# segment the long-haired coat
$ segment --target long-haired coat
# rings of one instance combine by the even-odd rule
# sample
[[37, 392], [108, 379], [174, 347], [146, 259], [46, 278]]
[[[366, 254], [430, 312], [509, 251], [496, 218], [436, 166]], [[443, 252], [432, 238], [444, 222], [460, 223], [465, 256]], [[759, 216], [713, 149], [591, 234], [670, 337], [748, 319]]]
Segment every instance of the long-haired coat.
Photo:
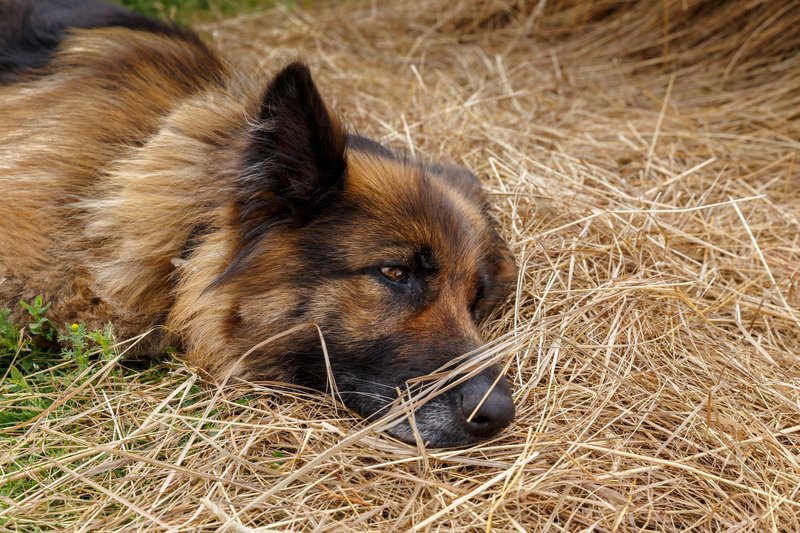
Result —
[[[292, 62], [271, 79], [236, 72], [192, 32], [95, 0], [0, 0], [0, 305], [18, 309], [17, 302], [40, 294], [53, 303], [50, 316], [57, 324], [82, 320], [94, 328], [112, 321], [119, 336], [131, 336], [163, 324], [138, 347], [140, 356], [157, 354], [169, 344], [180, 344], [188, 361], [215, 376], [278, 379], [323, 390], [332, 377], [348, 406], [367, 417], [382, 413], [409, 379], [427, 374], [483, 344], [478, 324], [505, 296], [516, 275], [513, 260], [494, 230], [477, 177], [462, 167], [419, 162], [345, 130], [323, 101], [306, 66]], [[495, 366], [429, 401], [414, 413], [418, 433], [433, 446], [463, 445], [493, 436], [515, 415], [508, 386]], [[407, 441], [413, 438], [409, 421], [395, 426], [391, 433]], [[303, 324], [291, 333], [251, 350], [264, 340]], [[329, 353], [329, 377], [319, 332]]]

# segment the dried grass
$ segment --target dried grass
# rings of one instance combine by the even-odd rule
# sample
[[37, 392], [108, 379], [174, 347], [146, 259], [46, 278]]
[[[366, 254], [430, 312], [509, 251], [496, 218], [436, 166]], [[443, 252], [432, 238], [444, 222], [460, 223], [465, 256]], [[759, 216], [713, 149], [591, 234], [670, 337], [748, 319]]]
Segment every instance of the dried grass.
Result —
[[500, 223], [522, 266], [516, 297], [487, 327], [499, 339], [487, 356], [508, 363], [519, 415], [513, 426], [494, 441], [466, 450], [423, 450], [400, 444], [353, 418], [326, 397], [272, 384], [236, 384], [223, 390], [196, 386], [198, 378], [180, 365], [156, 382], [143, 374], [111, 372], [116, 363], [93, 367], [88, 379], [63, 393], [82, 408], [60, 409], [0, 436], [0, 486], [33, 480], [20, 497], [0, 499], [0, 522], [7, 529], [151, 529], [242, 531], [260, 530], [599, 530], [800, 530], [800, 67], [800, 5], [792, 0], [722, 2], [711, 0], [529, 2], [428, 0], [409, 3], [340, 3], [303, 10], [278, 9], [208, 25], [214, 40], [241, 64], [271, 69], [292, 56], [307, 57], [336, 108], [357, 128], [392, 145], [430, 156], [454, 155], [486, 178]]

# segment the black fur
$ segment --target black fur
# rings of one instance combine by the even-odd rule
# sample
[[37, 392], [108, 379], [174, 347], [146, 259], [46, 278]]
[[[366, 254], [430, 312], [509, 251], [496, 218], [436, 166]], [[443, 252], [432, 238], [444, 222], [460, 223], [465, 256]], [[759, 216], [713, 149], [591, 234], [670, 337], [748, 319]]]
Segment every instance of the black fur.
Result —
[[375, 155], [379, 157], [391, 160], [398, 160], [399, 158], [398, 153], [392, 151], [381, 144], [371, 139], [355, 134], [347, 134], [347, 145], [348, 149], [353, 149], [362, 152]]
[[43, 67], [48, 63], [70, 28], [83, 29], [106, 27], [120, 27], [162, 34], [185, 40], [197, 41], [198, 37], [190, 31], [177, 26], [142, 16], [120, 6], [100, 0], [0, 0], [0, 82], [11, 80], [13, 75]]
[[295, 61], [283, 68], [270, 83], [263, 96], [257, 125], [251, 133], [251, 141], [244, 154], [243, 163], [245, 170], [239, 180], [238, 195], [238, 210], [240, 229], [238, 251], [229, 266], [215, 281], [210, 288], [223, 284], [247, 267], [247, 258], [258, 240], [273, 227], [287, 222], [304, 224], [321, 213], [343, 189], [346, 166], [346, 135], [336, 119], [328, 111], [306, 65]]
[[264, 218], [277, 209], [295, 219], [301, 219], [314, 212], [342, 188], [345, 171], [345, 135], [338, 123], [329, 113], [313, 81], [308, 66], [296, 62], [288, 65], [275, 76], [264, 94], [259, 117], [260, 125], [253, 133], [253, 139], [245, 160], [247, 174], [243, 179], [243, 197], [241, 215], [246, 241], [259, 236], [265, 229], [264, 224], [275, 222]]
[[204, 223], [202, 223], [195, 226], [190, 233], [184, 245], [181, 250], [180, 259], [186, 260], [204, 240], [206, 236], [218, 230], [218, 228], [210, 226]]

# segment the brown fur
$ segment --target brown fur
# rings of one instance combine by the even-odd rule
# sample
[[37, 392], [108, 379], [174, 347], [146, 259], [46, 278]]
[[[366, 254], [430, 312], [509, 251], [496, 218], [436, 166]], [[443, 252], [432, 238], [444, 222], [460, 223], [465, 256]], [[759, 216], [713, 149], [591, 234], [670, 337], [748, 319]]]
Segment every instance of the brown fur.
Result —
[[[70, 31], [46, 66], [12, 74], [12, 82], [0, 86], [0, 296], [0, 305], [18, 309], [17, 302], [41, 294], [53, 304], [49, 317], [58, 325], [83, 320], [91, 329], [112, 322], [119, 337], [126, 338], [160, 325], [136, 350], [139, 355], [159, 354], [170, 344], [182, 345], [188, 361], [218, 378], [230, 375], [287, 380], [323, 389], [326, 384], [318, 331], [311, 326], [261, 347], [244, 360], [240, 357], [258, 343], [300, 324], [319, 325], [327, 341], [337, 381], [360, 391], [357, 381], [387, 368], [393, 376], [379, 379], [367, 392], [391, 397], [403, 380], [429, 372], [483, 343], [476, 319], [501, 301], [514, 274], [513, 262], [486, 215], [479, 185], [467, 170], [441, 165], [426, 165], [349, 136], [322, 107], [324, 152], [346, 147], [344, 184], [322, 185], [310, 193], [265, 188], [242, 192], [243, 178], [263, 171], [250, 161], [261, 134], [276, 126], [264, 120], [266, 78], [238, 76], [198, 39], [111, 27]], [[418, 298], [411, 304], [403, 290], [380, 278], [376, 266], [425, 262], [427, 256], [436, 266], [420, 268]], [[429, 438], [435, 444], [464, 443], [479, 437], [444, 437], [431, 428]], [[363, 406], [356, 397], [351, 405], [365, 416], [378, 408]], [[295, 208], [294, 193], [315, 205]], [[329, 201], [314, 198], [331, 192]]]

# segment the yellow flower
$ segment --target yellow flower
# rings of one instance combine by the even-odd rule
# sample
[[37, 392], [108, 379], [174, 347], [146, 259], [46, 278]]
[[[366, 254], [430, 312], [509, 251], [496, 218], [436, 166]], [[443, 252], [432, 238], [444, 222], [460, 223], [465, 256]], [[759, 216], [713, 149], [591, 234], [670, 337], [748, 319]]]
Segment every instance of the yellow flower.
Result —
[[71, 330], [74, 332], [77, 332], [79, 328], [79, 325], [77, 323], [73, 323], [71, 326]]

